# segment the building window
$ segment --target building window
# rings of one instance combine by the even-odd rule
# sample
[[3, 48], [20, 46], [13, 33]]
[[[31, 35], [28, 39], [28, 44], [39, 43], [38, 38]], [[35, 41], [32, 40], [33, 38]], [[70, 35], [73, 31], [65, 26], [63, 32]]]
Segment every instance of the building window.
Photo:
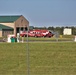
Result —
[[22, 24], [23, 20], [23, 18], [21, 21]]

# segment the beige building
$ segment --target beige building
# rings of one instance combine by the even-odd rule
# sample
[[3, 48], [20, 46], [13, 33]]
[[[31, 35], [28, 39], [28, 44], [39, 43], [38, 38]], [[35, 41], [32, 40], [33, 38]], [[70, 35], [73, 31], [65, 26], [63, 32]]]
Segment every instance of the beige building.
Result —
[[9, 34], [13, 34], [14, 29], [10, 27], [0, 24], [0, 37], [5, 36], [7, 36]]
[[64, 28], [63, 33], [63, 35], [72, 35], [72, 29], [70, 28]]
[[[16, 34], [19, 33], [19, 32], [24, 30], [29, 29], [29, 22], [28, 21], [24, 16], [21, 15], [17, 16], [0, 16], [0, 25], [8, 26], [6, 27], [7, 30], [7, 27], [9, 27], [13, 28], [13, 31], [14, 35], [18, 35]], [[0, 30], [0, 34], [3, 34], [1, 32], [3, 31]]]

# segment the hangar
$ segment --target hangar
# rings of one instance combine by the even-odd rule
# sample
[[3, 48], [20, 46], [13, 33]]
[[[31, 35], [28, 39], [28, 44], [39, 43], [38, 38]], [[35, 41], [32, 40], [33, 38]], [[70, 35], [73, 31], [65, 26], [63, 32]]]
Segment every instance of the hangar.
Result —
[[1, 27], [0, 32], [0, 37], [5, 36], [7, 35], [5, 34], [3, 33], [7, 33], [8, 36], [9, 32], [10, 33], [14, 34], [16, 37], [17, 33], [21, 33], [19, 32], [27, 29], [29, 29], [29, 22], [24, 16], [20, 15], [14, 15], [16, 16], [12, 15], [14, 16], [0, 16], [0, 29]]

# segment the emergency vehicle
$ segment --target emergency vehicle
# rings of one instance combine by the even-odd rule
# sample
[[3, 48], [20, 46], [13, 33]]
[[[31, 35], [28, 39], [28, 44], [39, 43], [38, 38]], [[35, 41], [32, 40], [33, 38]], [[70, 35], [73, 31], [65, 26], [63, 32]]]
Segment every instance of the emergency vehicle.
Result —
[[24, 32], [20, 33], [20, 36], [23, 36], [21, 37], [25, 36], [25, 38], [28, 34], [29, 37], [53, 37], [54, 34], [50, 31], [48, 30], [43, 30], [37, 29], [35, 30], [31, 30], [27, 32], [28, 31], [22, 31]]

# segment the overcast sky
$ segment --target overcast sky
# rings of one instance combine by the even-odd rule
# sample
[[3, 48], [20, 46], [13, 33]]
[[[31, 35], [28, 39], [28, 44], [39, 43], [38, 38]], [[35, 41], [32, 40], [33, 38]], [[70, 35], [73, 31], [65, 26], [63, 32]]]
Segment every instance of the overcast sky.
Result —
[[31, 27], [32, 26], [37, 26], [41, 27], [40, 26], [42, 27], [47, 26], [45, 27], [52, 26], [76, 26], [76, 0], [0, 0], [0, 15], [23, 15], [29, 22]]

